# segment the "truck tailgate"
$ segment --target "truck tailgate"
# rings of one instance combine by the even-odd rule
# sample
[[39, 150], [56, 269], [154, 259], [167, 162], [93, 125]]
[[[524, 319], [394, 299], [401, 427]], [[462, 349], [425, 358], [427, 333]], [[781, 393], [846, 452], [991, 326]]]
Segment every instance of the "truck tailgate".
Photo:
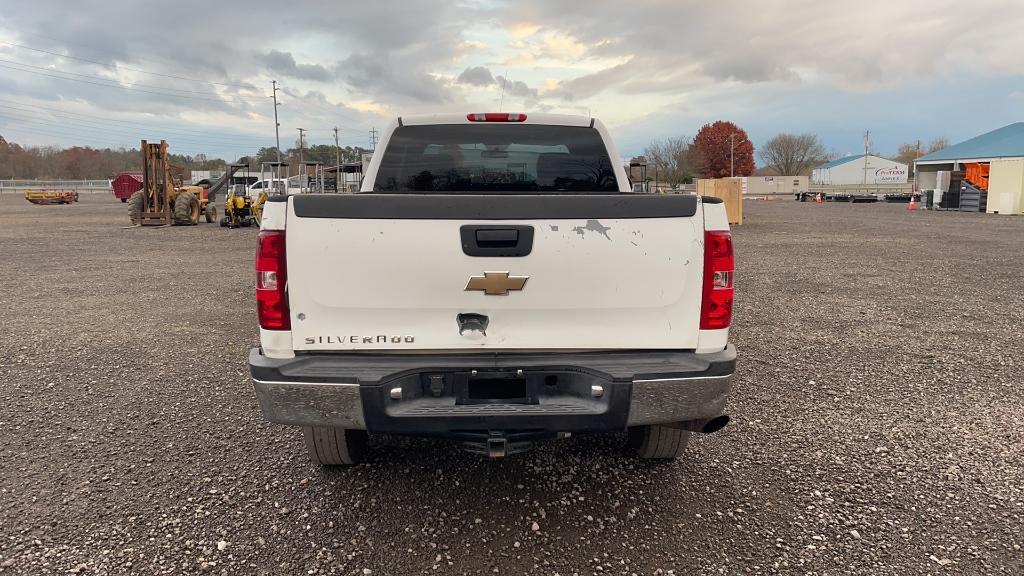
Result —
[[[697, 345], [702, 278], [703, 224], [697, 198], [637, 195], [585, 196], [446, 196], [364, 194], [291, 197], [287, 215], [288, 294], [295, 351], [485, 349], [503, 350], [570, 349], [694, 349]], [[485, 333], [471, 329], [460, 334], [459, 314], [478, 314], [488, 317]], [[529, 234], [533, 233], [527, 254], [499, 256], [487, 247], [504, 246], [504, 253], [524, 252]], [[507, 243], [514, 229], [522, 246]]]

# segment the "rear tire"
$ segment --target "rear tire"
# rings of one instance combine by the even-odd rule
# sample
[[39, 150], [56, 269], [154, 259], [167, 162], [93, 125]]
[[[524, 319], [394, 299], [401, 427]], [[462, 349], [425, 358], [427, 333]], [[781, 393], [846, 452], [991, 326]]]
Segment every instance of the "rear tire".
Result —
[[628, 429], [628, 446], [640, 459], [657, 459], [668, 460], [677, 458], [685, 452], [691, 435], [690, 431], [680, 429], [667, 426], [655, 425], [632, 427]]
[[186, 191], [178, 194], [175, 199], [174, 206], [174, 219], [176, 224], [181, 225], [193, 225], [198, 224], [199, 206], [199, 202], [195, 195], [191, 192]]
[[130, 220], [132, 225], [139, 225], [141, 221], [141, 217], [143, 208], [143, 200], [144, 192], [141, 190], [134, 192], [128, 201], [128, 209]]
[[360, 463], [366, 458], [368, 435], [366, 431], [329, 427], [303, 427], [303, 433], [307, 451], [312, 462], [321, 466], [348, 466]]
[[217, 213], [216, 206], [211, 202], [207, 204], [205, 211], [205, 220], [208, 224], [217, 221]]

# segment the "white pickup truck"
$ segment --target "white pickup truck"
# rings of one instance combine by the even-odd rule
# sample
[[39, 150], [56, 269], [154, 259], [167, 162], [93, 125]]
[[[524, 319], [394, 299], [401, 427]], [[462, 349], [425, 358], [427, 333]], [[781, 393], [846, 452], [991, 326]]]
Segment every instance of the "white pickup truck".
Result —
[[275, 195], [265, 205], [256, 258], [256, 292], [261, 344], [249, 353], [250, 371], [262, 413], [272, 422], [303, 427], [309, 457], [323, 466], [358, 463], [366, 454], [368, 434], [383, 433], [443, 437], [461, 441], [466, 448], [495, 457], [522, 451], [538, 440], [592, 432], [627, 432], [628, 446], [641, 458], [674, 458], [683, 452], [692, 432], [715, 432], [729, 421], [723, 412], [735, 367], [736, 350], [728, 341], [733, 299], [733, 250], [724, 206], [719, 200], [687, 195], [635, 194], [603, 124], [585, 116], [490, 113], [397, 118], [385, 131], [358, 194]]

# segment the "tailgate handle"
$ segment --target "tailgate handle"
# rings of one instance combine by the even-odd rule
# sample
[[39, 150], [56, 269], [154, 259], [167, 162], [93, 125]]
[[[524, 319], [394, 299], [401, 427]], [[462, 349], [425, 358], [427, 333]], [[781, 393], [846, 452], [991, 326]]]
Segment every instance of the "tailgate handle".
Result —
[[519, 236], [518, 230], [514, 229], [478, 229], [475, 234], [478, 247], [505, 247], [503, 248], [513, 247], [518, 244]]
[[469, 256], [486, 257], [520, 257], [528, 255], [532, 250], [535, 229], [531, 226], [519, 225], [482, 224], [480, 225], [463, 225], [460, 229], [461, 242], [464, 253]]

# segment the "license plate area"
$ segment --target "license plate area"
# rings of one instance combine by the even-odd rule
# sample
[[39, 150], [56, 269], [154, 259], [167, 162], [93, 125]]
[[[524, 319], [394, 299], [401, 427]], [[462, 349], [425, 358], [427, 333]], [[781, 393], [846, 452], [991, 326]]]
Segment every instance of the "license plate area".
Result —
[[494, 371], [490, 372], [462, 373], [456, 375], [455, 382], [456, 404], [536, 404], [538, 400], [535, 388], [526, 376], [513, 372]]

